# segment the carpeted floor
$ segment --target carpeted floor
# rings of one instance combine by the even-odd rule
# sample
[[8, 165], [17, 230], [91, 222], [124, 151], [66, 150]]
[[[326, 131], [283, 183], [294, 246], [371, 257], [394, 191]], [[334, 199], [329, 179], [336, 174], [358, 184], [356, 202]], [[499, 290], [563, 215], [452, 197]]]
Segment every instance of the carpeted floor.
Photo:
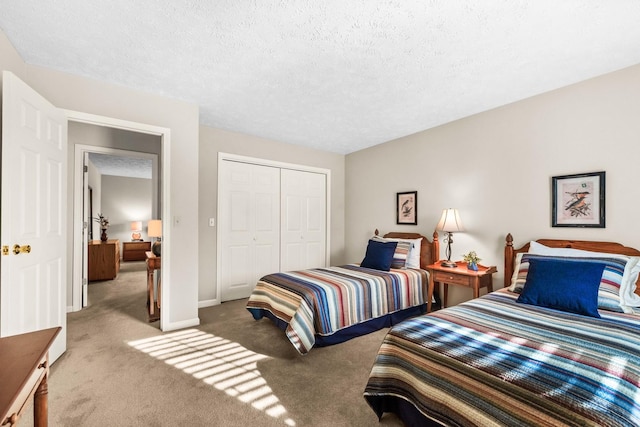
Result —
[[[123, 262], [119, 277], [113, 281], [93, 282], [89, 287], [90, 306], [79, 312], [68, 314], [68, 351], [52, 366], [49, 384], [49, 421], [51, 426], [164, 426], [177, 425], [202, 426], [402, 426], [401, 422], [393, 415], [385, 415], [380, 423], [362, 395], [375, 355], [386, 330], [381, 331], [334, 346], [314, 349], [305, 356], [299, 355], [280, 330], [267, 320], [255, 321], [245, 308], [246, 300], [233, 301], [199, 310], [201, 325], [196, 328], [165, 333], [159, 330], [159, 322], [148, 323], [146, 311], [146, 271], [144, 262]], [[21, 424], [32, 425], [31, 408]]]

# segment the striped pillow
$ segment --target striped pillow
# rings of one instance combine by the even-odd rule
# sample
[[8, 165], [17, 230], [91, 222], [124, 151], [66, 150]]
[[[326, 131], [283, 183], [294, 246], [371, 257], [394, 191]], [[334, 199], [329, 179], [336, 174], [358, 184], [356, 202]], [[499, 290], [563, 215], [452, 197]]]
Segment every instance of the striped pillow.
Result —
[[[595, 256], [593, 257], [580, 257], [604, 264], [604, 268], [600, 282], [598, 293], [598, 308], [611, 311], [624, 312], [622, 298], [621, 300], [620, 292], [627, 260], [621, 257], [611, 258]], [[527, 278], [531, 259], [542, 259], [561, 260], [573, 257], [539, 255], [527, 253], [517, 255], [516, 262], [516, 267], [509, 290], [517, 293], [521, 293]]]
[[408, 256], [413, 244], [409, 242], [392, 239], [388, 239], [377, 236], [373, 236], [372, 240], [383, 242], [396, 242], [397, 244], [393, 257], [391, 265], [391, 268], [398, 269], [405, 269]]

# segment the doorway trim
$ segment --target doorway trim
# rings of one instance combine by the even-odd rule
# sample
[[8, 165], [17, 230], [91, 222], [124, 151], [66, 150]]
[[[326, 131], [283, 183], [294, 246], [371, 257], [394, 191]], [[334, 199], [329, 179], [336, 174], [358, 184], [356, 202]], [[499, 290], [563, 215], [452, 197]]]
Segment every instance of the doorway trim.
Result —
[[[126, 130], [139, 133], [144, 133], [159, 136], [161, 145], [161, 167], [162, 175], [159, 179], [161, 187], [161, 200], [162, 208], [161, 218], [171, 218], [169, 191], [170, 175], [170, 154], [171, 150], [170, 129], [163, 127], [70, 110], [64, 110], [69, 121]], [[78, 167], [74, 162], [73, 205], [73, 224], [72, 293], [72, 306], [70, 311], [76, 311], [82, 309], [82, 236], [84, 220], [83, 216], [82, 189], [82, 166], [80, 166], [80, 177]], [[165, 261], [160, 271], [163, 300], [163, 309], [164, 313], [170, 313], [171, 300], [169, 279], [170, 275], [170, 263]], [[161, 316], [159, 329], [164, 330], [170, 326], [168, 316]], [[163, 221], [163, 240], [170, 241], [170, 227], [166, 227]], [[163, 245], [163, 258], [170, 259], [170, 245]], [[105, 147], [89, 146], [84, 147], [91, 147], [90, 151], [98, 151]], [[76, 150], [76, 161], [77, 159], [77, 152], [82, 150]], [[109, 149], [114, 152], [119, 150]]]
[[[74, 251], [74, 260], [78, 250], [80, 254], [79, 263], [81, 268], [73, 269], [74, 285], [80, 284], [79, 293], [75, 287], [72, 290], [72, 311], [78, 311], [86, 306], [85, 284], [89, 277], [84, 277], [84, 265], [86, 259], [84, 233], [92, 225], [86, 222], [87, 215], [83, 201], [84, 189], [84, 153], [96, 153], [151, 160], [152, 164], [152, 218], [158, 218], [158, 155], [156, 154], [107, 147], [82, 144], [76, 144], [74, 148], [74, 155], [73, 168], [74, 172], [73, 195], [74, 205], [73, 209]], [[76, 242], [76, 230], [81, 240]], [[82, 224], [77, 229], [76, 224]], [[80, 274], [79, 279], [74, 276]]]

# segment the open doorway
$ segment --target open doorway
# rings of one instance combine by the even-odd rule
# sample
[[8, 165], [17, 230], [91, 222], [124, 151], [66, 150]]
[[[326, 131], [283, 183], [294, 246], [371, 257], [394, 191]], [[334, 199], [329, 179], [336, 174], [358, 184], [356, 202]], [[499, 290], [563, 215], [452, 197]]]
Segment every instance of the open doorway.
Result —
[[[83, 286], [83, 308], [93, 303], [90, 284], [100, 281], [116, 279], [121, 268], [132, 262], [145, 262], [145, 251], [151, 251], [152, 240], [147, 232], [147, 226], [150, 221], [157, 218], [157, 177], [157, 154], [99, 148], [79, 144], [76, 149], [82, 151], [83, 167], [84, 214], [88, 244], [88, 254], [85, 260], [88, 269], [87, 284]], [[123, 135], [119, 132], [119, 136], [129, 141], [132, 147], [140, 139], [140, 135]], [[101, 215], [109, 226], [103, 230], [98, 220]], [[146, 274], [140, 274], [141, 285], [146, 285]], [[103, 128], [97, 128], [103, 133], [110, 130]], [[146, 270], [143, 265], [140, 269]]]
[[[73, 156], [71, 163], [74, 172], [73, 187], [74, 218], [73, 223], [73, 275], [72, 294], [73, 312], [83, 308], [83, 287], [87, 282], [87, 271], [83, 267], [87, 258], [87, 246], [84, 242], [88, 239], [87, 229], [93, 225], [88, 222], [87, 209], [84, 205], [85, 195], [83, 186], [84, 160], [90, 153], [140, 159], [149, 159], [153, 162], [152, 171], [152, 218], [160, 218], [167, 213], [168, 207], [162, 205], [165, 189], [161, 183], [168, 181], [167, 159], [163, 158], [163, 154], [168, 149], [169, 137], [169, 129], [69, 111], [68, 115], [69, 121], [69, 151]], [[92, 188], [94, 195], [93, 199], [94, 203], [93, 209], [94, 215], [98, 213], [100, 207], [95, 206], [96, 189]], [[118, 232], [123, 233], [125, 225], [121, 224]], [[159, 327], [163, 329], [163, 318]], [[131, 230], [124, 236], [131, 236]], [[167, 273], [161, 270], [159, 276]], [[165, 307], [171, 303], [167, 299]], [[92, 236], [96, 238], [95, 228]]]

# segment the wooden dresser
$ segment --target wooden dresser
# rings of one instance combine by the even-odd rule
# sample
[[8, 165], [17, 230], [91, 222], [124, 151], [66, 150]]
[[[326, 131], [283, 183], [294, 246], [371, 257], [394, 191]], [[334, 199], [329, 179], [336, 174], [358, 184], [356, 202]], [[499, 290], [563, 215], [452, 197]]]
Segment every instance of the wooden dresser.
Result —
[[89, 241], [88, 250], [88, 271], [89, 281], [104, 280], [111, 280], [117, 277], [120, 267], [120, 244], [119, 240], [108, 240], [105, 242], [98, 240]]
[[146, 258], [146, 252], [151, 250], [151, 242], [141, 241], [132, 241], [130, 242], [123, 242], [123, 261], [144, 261]]

